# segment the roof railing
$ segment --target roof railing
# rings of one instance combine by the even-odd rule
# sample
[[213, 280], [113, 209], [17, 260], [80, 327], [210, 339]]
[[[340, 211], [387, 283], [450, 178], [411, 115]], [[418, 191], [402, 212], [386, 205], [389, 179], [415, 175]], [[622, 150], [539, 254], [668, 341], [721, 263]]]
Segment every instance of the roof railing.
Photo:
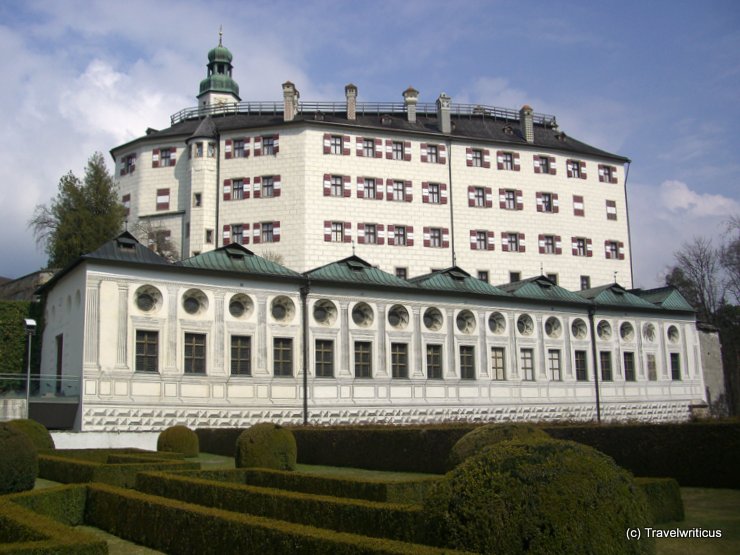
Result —
[[[171, 116], [171, 125], [193, 119], [201, 119], [207, 116], [224, 116], [237, 114], [254, 115], [283, 115], [284, 102], [264, 101], [243, 102], [194, 107], [181, 110]], [[520, 118], [517, 110], [478, 104], [452, 104], [449, 112], [453, 115], [467, 117], [471, 119], [477, 118], [499, 120], [507, 122], [518, 122]], [[406, 112], [406, 105], [401, 102], [365, 102], [356, 104], [356, 114], [361, 115], [390, 114], [401, 114]], [[347, 114], [347, 102], [317, 101], [299, 102], [298, 113]], [[554, 115], [535, 113], [533, 117], [533, 123], [548, 126], [556, 126], [556, 119]], [[437, 115], [437, 103], [418, 103], [416, 109], [417, 115]]]

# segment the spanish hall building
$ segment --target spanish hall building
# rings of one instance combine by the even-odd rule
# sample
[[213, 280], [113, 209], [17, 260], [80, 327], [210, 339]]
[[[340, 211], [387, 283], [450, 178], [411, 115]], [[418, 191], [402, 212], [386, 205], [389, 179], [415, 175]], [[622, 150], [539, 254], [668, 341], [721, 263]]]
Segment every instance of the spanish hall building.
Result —
[[348, 84], [344, 102], [303, 103], [293, 83], [284, 82], [282, 103], [242, 102], [232, 74], [232, 54], [221, 44], [209, 52], [208, 75], [201, 83], [197, 106], [176, 113], [168, 130], [155, 131], [112, 150], [129, 224], [143, 223], [168, 235], [182, 255], [178, 262], [163, 258], [127, 231], [53, 276], [40, 290], [45, 302], [41, 379], [42, 393], [72, 405], [74, 430], [98, 432], [155, 431], [177, 423], [195, 427], [239, 427], [266, 420], [289, 423], [418, 423], [457, 420], [684, 420], [706, 399], [695, 313], [674, 288], [644, 291], [633, 289], [625, 186], [627, 158], [586, 145], [560, 131], [553, 116], [481, 106], [456, 105], [443, 93], [434, 105], [419, 104], [417, 90], [406, 89], [402, 103], [358, 104], [356, 87]]

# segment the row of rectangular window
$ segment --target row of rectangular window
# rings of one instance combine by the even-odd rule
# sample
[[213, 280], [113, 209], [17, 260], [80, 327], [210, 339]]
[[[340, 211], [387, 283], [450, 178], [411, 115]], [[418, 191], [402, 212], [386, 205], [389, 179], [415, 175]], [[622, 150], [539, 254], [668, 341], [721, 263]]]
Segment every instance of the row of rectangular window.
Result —
[[[278, 154], [280, 149], [279, 142], [279, 134], [273, 134], [254, 137], [254, 143], [253, 152], [255, 157], [260, 156], [273, 156]], [[242, 138], [226, 139], [224, 146], [224, 155], [225, 159], [240, 158], [247, 158], [250, 154], [251, 137], [244, 137]]]
[[281, 196], [282, 187], [280, 175], [266, 175], [264, 176], [255, 176], [252, 181], [249, 177], [241, 178], [225, 179], [223, 185], [223, 200], [225, 201], [249, 199], [252, 195], [255, 199], [260, 198], [272, 198]]
[[[157, 372], [159, 355], [158, 331], [136, 330], [136, 372]], [[185, 333], [183, 352], [184, 374], [205, 374], [207, 370], [206, 355], [206, 334]], [[231, 335], [230, 366], [231, 376], [251, 376], [252, 345], [250, 336]], [[273, 372], [275, 376], [293, 376], [293, 338], [273, 338]], [[334, 340], [316, 339], [314, 354], [316, 377], [335, 377]], [[373, 378], [372, 341], [354, 341], [354, 366], [356, 378]], [[409, 347], [407, 343], [392, 342], [390, 348], [391, 376], [395, 378], [409, 378]], [[426, 347], [426, 367], [428, 379], [443, 379], [443, 345], [428, 343]], [[460, 380], [476, 380], [476, 368], [475, 345], [459, 345], [459, 362]], [[506, 381], [506, 356], [504, 347], [490, 347], [491, 380]], [[523, 381], [536, 381], [534, 349], [522, 347], [519, 352], [521, 373]], [[548, 378], [552, 381], [563, 381], [561, 349], [547, 349], [547, 366]], [[576, 381], [589, 381], [587, 350], [574, 350], [574, 367]], [[612, 351], [599, 351], [600, 380], [604, 382], [613, 382]], [[634, 352], [623, 352], [623, 367], [625, 381], [632, 382], [636, 381]], [[681, 380], [680, 354], [670, 353], [671, 380]], [[657, 381], [657, 367], [655, 354], [647, 354], [648, 381]]]
[[[251, 239], [252, 244], [268, 243], [275, 243], [280, 242], [281, 234], [281, 226], [280, 221], [269, 221], [267, 222], [257, 222], [250, 225], [249, 223], [239, 223], [227, 224], [223, 226], [223, 246], [234, 243], [245, 245], [249, 244]], [[208, 236], [206, 238], [208, 243]]]

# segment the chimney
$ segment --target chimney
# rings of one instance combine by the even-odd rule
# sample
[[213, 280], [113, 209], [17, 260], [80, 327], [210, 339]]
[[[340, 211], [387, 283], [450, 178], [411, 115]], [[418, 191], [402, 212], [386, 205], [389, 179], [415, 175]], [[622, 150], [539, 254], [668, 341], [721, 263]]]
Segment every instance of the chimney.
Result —
[[282, 85], [284, 98], [284, 121], [292, 121], [297, 114], [299, 93], [292, 82], [287, 81]]
[[345, 86], [345, 91], [347, 107], [347, 120], [356, 120], [356, 100], [358, 92], [357, 87], [351, 83]]
[[525, 104], [520, 110], [519, 114], [520, 118], [520, 126], [522, 135], [528, 143], [534, 143], [533, 118], [533, 110], [530, 106]]
[[418, 99], [419, 92], [412, 87], [410, 85], [403, 93], [405, 107], [407, 112], [408, 122], [412, 123], [416, 123], [416, 110]]
[[439, 131], [447, 134], [451, 133], [451, 121], [450, 117], [451, 99], [445, 92], [442, 92], [437, 100], [437, 114]]

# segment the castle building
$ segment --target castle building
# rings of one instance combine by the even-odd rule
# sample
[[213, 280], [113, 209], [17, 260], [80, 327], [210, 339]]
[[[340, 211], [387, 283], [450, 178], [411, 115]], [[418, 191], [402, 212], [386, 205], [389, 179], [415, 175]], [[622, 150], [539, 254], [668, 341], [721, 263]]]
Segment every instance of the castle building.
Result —
[[487, 107], [454, 105], [443, 93], [434, 105], [419, 104], [416, 90], [406, 89], [403, 103], [359, 104], [355, 85], [348, 85], [342, 103], [302, 103], [293, 83], [283, 83], [283, 103], [242, 102], [232, 75], [232, 54], [220, 44], [209, 53], [208, 75], [201, 83], [197, 107], [174, 114], [171, 126], [112, 149], [130, 222], [144, 223], [168, 234], [183, 254], [180, 262], [167, 261], [127, 232], [59, 272], [41, 290], [45, 303], [40, 391], [74, 401], [74, 428], [85, 432], [154, 431], [177, 423], [195, 427], [241, 427], [263, 420], [291, 423], [419, 423], [452, 420], [685, 420], [706, 398], [694, 311], [675, 289], [633, 290], [625, 187], [627, 158], [596, 149], [563, 134], [552, 116]]
[[237, 242], [301, 272], [355, 254], [381, 269], [406, 279], [456, 265], [491, 283], [503, 283], [542, 273], [568, 289], [586, 289], [596, 284], [617, 281], [631, 288], [632, 278], [626, 191], [626, 158], [594, 148], [561, 132], [554, 116], [534, 113], [528, 105], [518, 111], [479, 105], [457, 105], [443, 92], [434, 104], [419, 103], [419, 93], [409, 86], [399, 103], [358, 103], [358, 87], [347, 84], [343, 102], [302, 102], [294, 83], [283, 83], [283, 102], [242, 102], [232, 74], [232, 54], [221, 43], [208, 54], [208, 74], [200, 84], [197, 106], [173, 114], [169, 129], [147, 131], [146, 135], [111, 150], [130, 224], [145, 223], [170, 237], [183, 259]]

